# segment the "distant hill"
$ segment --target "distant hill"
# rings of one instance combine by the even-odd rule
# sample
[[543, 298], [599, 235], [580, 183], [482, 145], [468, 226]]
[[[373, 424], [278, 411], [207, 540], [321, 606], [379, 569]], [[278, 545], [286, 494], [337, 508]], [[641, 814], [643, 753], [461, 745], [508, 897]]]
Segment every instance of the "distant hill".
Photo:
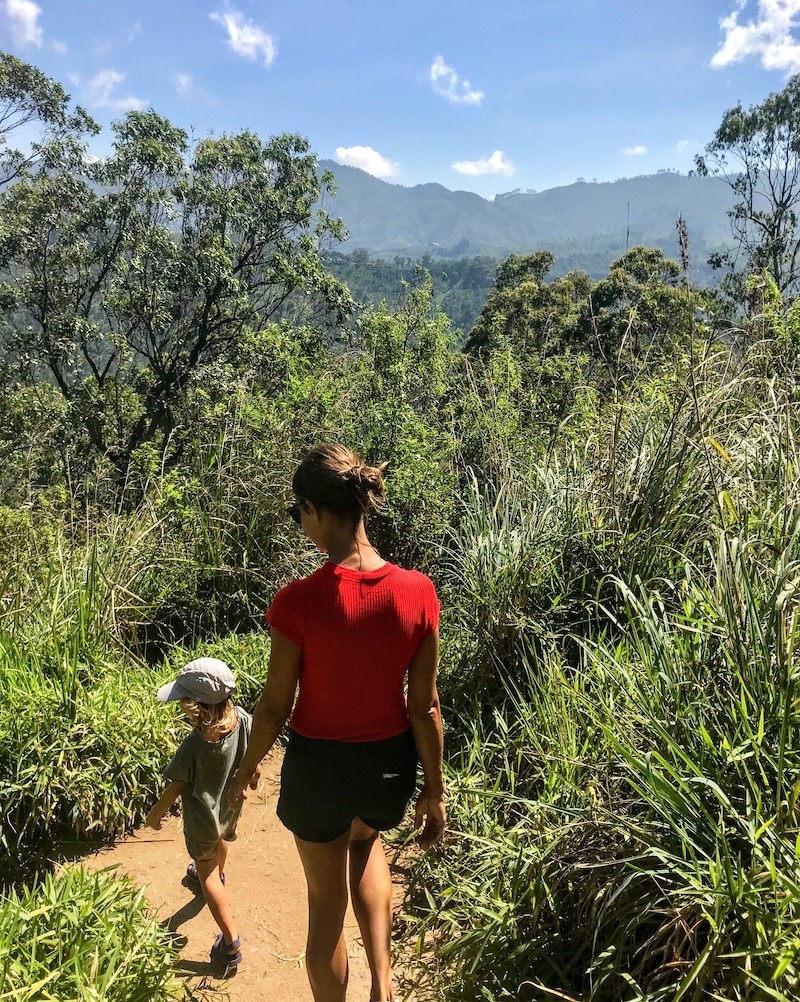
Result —
[[538, 192], [511, 192], [489, 201], [473, 193], [450, 190], [436, 183], [406, 187], [382, 181], [363, 171], [323, 160], [320, 165], [335, 175], [338, 192], [324, 204], [330, 214], [342, 217], [350, 237], [340, 249], [346, 252], [361, 248], [384, 258], [432, 256], [446, 258], [486, 255], [503, 258], [509, 253], [547, 247], [557, 255], [559, 273], [579, 266], [599, 277], [613, 259], [638, 242], [661, 247], [673, 258], [679, 256], [675, 225], [680, 214], [687, 221], [693, 265], [703, 273], [709, 249], [731, 240], [727, 212], [731, 204], [730, 188], [721, 180], [664, 172], [603, 183], [583, 181]]

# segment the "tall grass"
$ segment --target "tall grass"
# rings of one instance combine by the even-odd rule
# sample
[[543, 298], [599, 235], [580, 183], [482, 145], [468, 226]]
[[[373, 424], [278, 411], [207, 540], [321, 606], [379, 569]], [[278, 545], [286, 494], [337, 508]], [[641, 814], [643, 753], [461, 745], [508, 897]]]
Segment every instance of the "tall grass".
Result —
[[27, 672], [22, 657], [9, 657], [7, 650], [2, 679], [6, 695], [0, 707], [0, 793], [5, 811], [1, 839], [6, 860], [0, 874], [6, 880], [16, 864], [23, 867], [40, 852], [51, 853], [53, 841], [109, 837], [127, 832], [153, 799], [176, 738], [169, 730], [172, 720], [159, 714], [150, 673], [98, 659], [64, 667], [68, 682]]
[[[482, 481], [478, 473], [468, 474], [440, 574], [449, 615], [458, 633], [474, 637], [474, 648], [466, 653], [466, 687], [472, 689], [476, 676], [491, 687], [495, 675], [501, 691], [505, 686], [504, 668], [531, 660], [550, 647], [616, 629], [619, 593], [615, 583], [619, 578], [668, 589], [673, 576], [681, 573], [684, 561], [702, 558], [708, 536], [719, 522], [719, 497], [732, 476], [716, 449], [707, 453], [699, 444], [704, 435], [693, 400], [685, 393], [674, 399], [657, 398], [636, 408], [624, 402], [606, 418], [613, 429], [586, 440], [580, 449], [573, 443], [537, 460], [504, 458], [506, 473], [495, 482]], [[705, 420], [717, 419], [723, 403], [711, 398]]]
[[[95, 498], [76, 515], [0, 510], [0, 550], [7, 555], [0, 591], [0, 784], [6, 866], [57, 850], [58, 839], [114, 836], [130, 829], [154, 795], [163, 766], [182, 730], [174, 715], [154, 700], [156, 686], [196, 652], [224, 657], [240, 675], [243, 704], [252, 705], [263, 678], [268, 646], [256, 627], [274, 588], [313, 565], [281, 513], [293, 461], [324, 427], [398, 439], [395, 506], [374, 529], [398, 552], [428, 558], [444, 601], [442, 691], [447, 707], [451, 832], [444, 853], [419, 860], [410, 879], [409, 941], [422, 946], [432, 994], [453, 1002], [560, 999], [600, 1002], [793, 999], [800, 995], [797, 865], [798, 725], [796, 592], [800, 506], [796, 391], [752, 365], [733, 372], [730, 355], [708, 355], [691, 373], [661, 374], [609, 404], [588, 393], [548, 452], [517, 419], [513, 397], [484, 402], [470, 470], [452, 468], [463, 443], [447, 440], [447, 416], [409, 413], [398, 430], [368, 391], [370, 375], [342, 352], [316, 385], [310, 367], [286, 380], [274, 404], [198, 394], [198, 439], [185, 432], [185, 461], [170, 473], [143, 453], [135, 506], [104, 512]], [[456, 512], [443, 552], [437, 543], [452, 510]], [[75, 907], [96, 892], [74, 884]], [[94, 962], [77, 944], [81, 977]]]
[[[724, 540], [715, 556], [715, 576], [710, 586], [687, 578], [684, 613], [667, 615], [658, 597], [626, 590], [626, 637], [622, 641], [586, 643], [578, 670], [551, 658], [515, 681], [503, 703], [459, 723], [471, 738], [451, 762], [452, 811], [450, 845], [436, 862], [424, 861], [417, 872], [414, 912], [425, 917], [411, 928], [420, 940], [437, 943], [441, 982], [449, 985], [446, 998], [628, 1000], [796, 998], [800, 982], [800, 889], [797, 872], [800, 747], [797, 708], [797, 613], [789, 586], [799, 573], [796, 559], [776, 567], [768, 585], [750, 547]], [[732, 577], [737, 580], [744, 603], [730, 603]]]
[[450, 629], [476, 624], [477, 644], [461, 647], [441, 686], [451, 709], [451, 835], [440, 857], [419, 861], [410, 890], [408, 934], [433, 978], [432, 994], [452, 1001], [570, 999], [585, 1002], [796, 999], [800, 990], [800, 889], [797, 872], [800, 747], [797, 682], [797, 584], [800, 579], [800, 485], [794, 408], [768, 383], [758, 395], [738, 377], [686, 406], [679, 398], [664, 419], [622, 416], [610, 452], [607, 441], [538, 466], [525, 481], [507, 479], [496, 491], [474, 485], [447, 564], [447, 593], [454, 601]]
[[168, 933], [147, 912], [143, 894], [127, 879], [121, 879], [106, 871], [90, 874], [75, 868], [44, 879], [34, 886], [0, 897], [0, 998], [6, 1002], [37, 1002], [45, 999], [57, 1002], [166, 1002], [171, 999], [189, 999], [192, 994], [172, 976], [174, 956]]
[[186, 646], [174, 644], [165, 665], [155, 670], [137, 653], [135, 622], [153, 614], [154, 592], [147, 597], [145, 577], [153, 571], [152, 553], [163, 524], [143, 514], [138, 521], [122, 516], [109, 517], [104, 525], [38, 539], [35, 533], [19, 542], [28, 558], [13, 566], [15, 588], [7, 587], [0, 622], [0, 796], [3, 807], [1, 882], [18, 880], [58, 854], [58, 842], [121, 836], [139, 822], [157, 794], [165, 766], [183, 732], [174, 712], [155, 701], [156, 686], [197, 653], [215, 653], [229, 660], [239, 675], [244, 704], [251, 707], [263, 682], [268, 650], [265, 633]]

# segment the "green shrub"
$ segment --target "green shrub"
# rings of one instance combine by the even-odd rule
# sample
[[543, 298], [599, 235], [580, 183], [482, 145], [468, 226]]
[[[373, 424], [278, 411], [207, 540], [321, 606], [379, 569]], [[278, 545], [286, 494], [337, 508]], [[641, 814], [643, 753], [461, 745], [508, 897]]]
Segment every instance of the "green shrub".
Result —
[[786, 548], [775, 554], [769, 525], [757, 536], [720, 537], [707, 581], [691, 566], [674, 586], [683, 604], [669, 609], [656, 592], [619, 585], [624, 606], [617, 639], [583, 640], [583, 657], [576, 669], [553, 657], [526, 668], [517, 661], [503, 678], [505, 696], [453, 722], [465, 737], [451, 744], [451, 836], [442, 856], [423, 859], [413, 872], [410, 935], [435, 947], [439, 982], [447, 984], [447, 1000], [540, 1000], [557, 997], [593, 1002], [673, 1002], [677, 1000], [795, 1000], [800, 986], [800, 888], [796, 863], [800, 832], [800, 716], [797, 711], [800, 548], [800, 518], [784, 509]]
[[60, 840], [103, 839], [129, 832], [157, 794], [163, 771], [175, 743], [175, 721], [155, 700], [154, 673], [142, 666], [125, 666], [97, 660], [63, 668], [71, 675], [69, 680], [37, 674], [35, 668], [12, 660], [8, 657], [0, 673], [5, 697], [0, 706], [0, 798], [5, 813], [1, 839], [5, 856], [0, 878], [14, 877], [14, 869], [41, 852], [52, 852], [53, 843]]
[[158, 1002], [191, 997], [185, 987], [175, 980], [172, 973], [174, 954], [168, 933], [147, 912], [143, 892], [135, 888], [129, 879], [120, 879], [108, 871], [90, 874], [78, 868], [45, 877], [32, 887], [0, 897], [0, 982], [3, 999], [9, 1002], [38, 1002], [46, 999], [55, 1002]]
[[0, 800], [3, 804], [4, 822], [0, 841], [7, 856], [0, 866], [0, 881], [19, 875], [19, 870], [61, 840], [104, 839], [124, 835], [140, 822], [163, 786], [163, 769], [188, 728], [176, 707], [157, 702], [157, 687], [172, 678], [184, 663], [201, 654], [227, 659], [237, 674], [240, 700], [247, 709], [253, 708], [265, 679], [269, 645], [268, 634], [262, 633], [211, 641], [195, 649], [175, 648], [169, 661], [157, 671], [139, 663], [104, 656], [72, 661], [65, 657], [59, 666], [32, 657], [33, 651], [16, 646], [0, 632], [0, 681], [5, 698], [0, 704]]

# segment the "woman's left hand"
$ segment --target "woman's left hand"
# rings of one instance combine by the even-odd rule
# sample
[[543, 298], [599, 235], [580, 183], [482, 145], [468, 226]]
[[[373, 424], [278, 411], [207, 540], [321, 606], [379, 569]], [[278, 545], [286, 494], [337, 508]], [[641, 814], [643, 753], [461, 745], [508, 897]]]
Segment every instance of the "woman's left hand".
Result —
[[432, 795], [424, 788], [416, 801], [415, 820], [415, 828], [420, 831], [416, 839], [417, 843], [426, 851], [438, 842], [444, 834], [446, 825], [446, 812], [443, 793]]

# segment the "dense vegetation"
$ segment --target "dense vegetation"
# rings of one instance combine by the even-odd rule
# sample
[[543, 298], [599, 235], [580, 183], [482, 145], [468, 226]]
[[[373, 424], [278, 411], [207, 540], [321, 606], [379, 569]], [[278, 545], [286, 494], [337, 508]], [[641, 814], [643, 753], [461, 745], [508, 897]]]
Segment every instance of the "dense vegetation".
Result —
[[[0, 100], [43, 125], [43, 143], [29, 155], [8, 158], [0, 237], [2, 353], [0, 516], [0, 797], [4, 806], [0, 955], [9, 999], [103, 997], [106, 983], [136, 984], [141, 1000], [170, 998], [169, 946], [148, 921], [142, 900], [111, 874], [47, 873], [62, 840], [113, 838], [140, 823], [174, 741], [172, 718], [154, 706], [154, 689], [187, 655], [200, 651], [229, 659], [243, 683], [245, 705], [255, 700], [269, 650], [261, 615], [275, 589], [317, 562], [284, 514], [291, 471], [311, 442], [338, 438], [389, 464], [390, 507], [370, 527], [383, 555], [432, 574], [443, 597], [443, 665], [451, 830], [441, 851], [413, 863], [401, 931], [419, 996], [447, 1000], [792, 1000], [800, 993], [799, 782], [797, 608], [800, 532], [798, 355], [800, 308], [758, 264], [758, 232], [751, 230], [744, 303], [695, 290], [687, 280], [688, 238], [680, 228], [681, 264], [646, 246], [622, 254], [599, 282], [582, 272], [559, 275], [547, 250], [510, 256], [488, 276], [488, 292], [462, 347], [425, 274], [403, 275], [390, 302], [356, 309], [348, 288], [327, 272], [318, 241], [337, 237], [338, 222], [315, 214], [320, 182], [314, 158], [298, 137], [208, 139], [187, 150], [183, 133], [154, 113], [132, 113], [117, 126], [114, 156], [96, 165], [80, 154], [92, 121], [73, 111], [58, 86], [8, 56], [0, 64]], [[47, 978], [68, 963], [72, 981], [57, 989]], [[92, 917], [77, 937], [73, 915]]]
[[358, 303], [366, 306], [377, 307], [384, 303], [392, 310], [402, 301], [404, 284], [415, 284], [424, 273], [431, 278], [434, 303], [448, 318], [461, 339], [474, 326], [493, 283], [498, 261], [488, 256], [466, 257], [444, 262], [426, 253], [419, 259], [396, 256], [390, 261], [371, 256], [362, 248], [346, 254], [336, 251], [328, 251], [324, 256], [325, 265], [336, 277], [345, 283]]

